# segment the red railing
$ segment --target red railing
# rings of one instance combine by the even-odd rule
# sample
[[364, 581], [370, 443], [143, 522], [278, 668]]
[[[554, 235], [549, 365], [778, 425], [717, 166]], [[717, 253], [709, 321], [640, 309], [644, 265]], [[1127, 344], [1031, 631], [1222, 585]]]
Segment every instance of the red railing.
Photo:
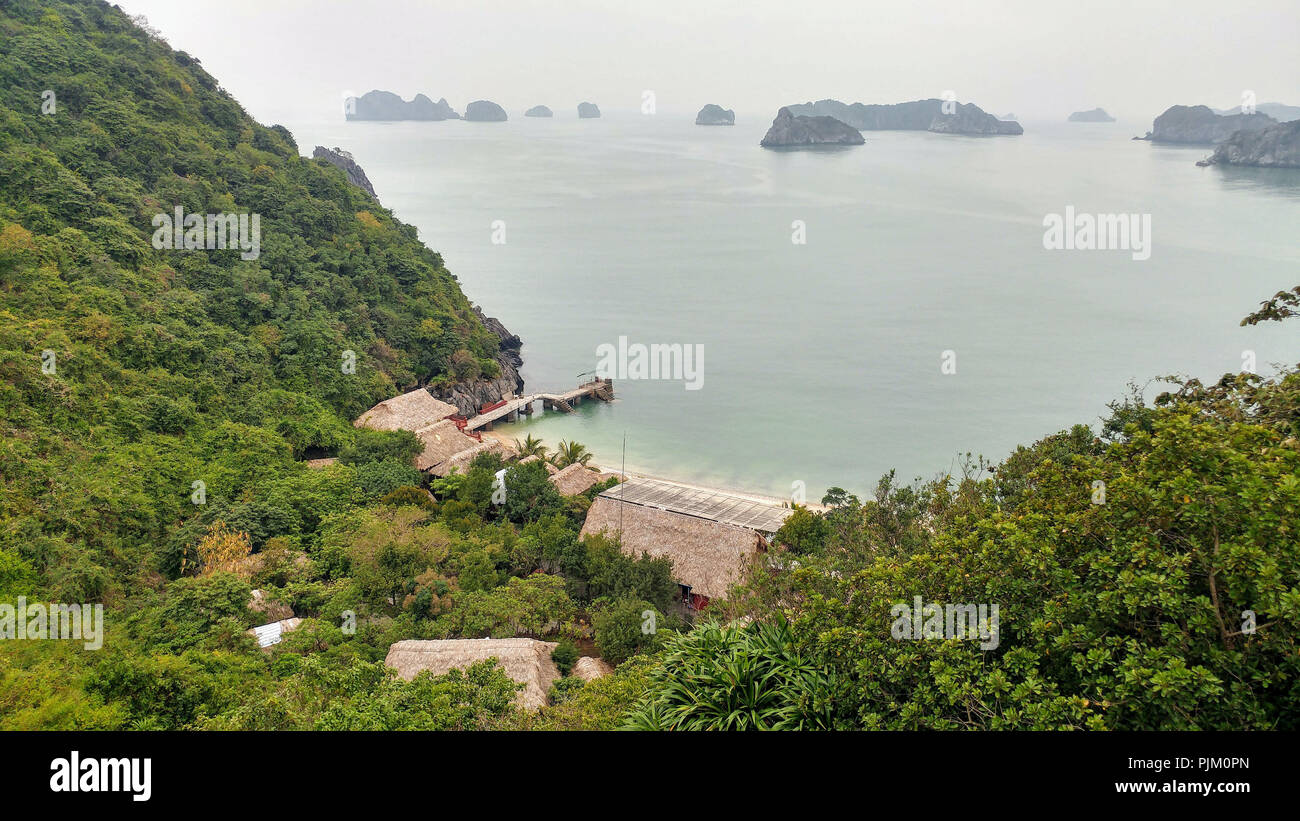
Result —
[[479, 414], [484, 414], [506, 405], [508, 400], [503, 399], [494, 403], [481, 406], [479, 410]]

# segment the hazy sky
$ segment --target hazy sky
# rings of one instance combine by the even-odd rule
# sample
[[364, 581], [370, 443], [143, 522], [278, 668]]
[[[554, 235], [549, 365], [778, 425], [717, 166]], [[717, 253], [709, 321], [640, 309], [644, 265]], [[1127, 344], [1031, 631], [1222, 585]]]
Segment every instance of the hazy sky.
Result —
[[639, 110], [644, 89], [654, 90], [659, 114], [692, 114], [707, 101], [736, 109], [739, 116], [771, 118], [780, 104], [825, 98], [884, 103], [939, 96], [947, 89], [997, 115], [1014, 112], [1023, 120], [1058, 119], [1072, 111], [1101, 105], [1120, 119], [1145, 123], [1173, 103], [1234, 106], [1245, 88], [1255, 91], [1258, 101], [1300, 104], [1300, 0], [1077, 0], [937, 0], [924, 2], [852, 0], [829, 2], [669, 0], [372, 0], [345, 2], [326, 0], [118, 0], [128, 14], [144, 14], [174, 47], [192, 53], [258, 119], [265, 122], [314, 110], [341, 112], [343, 91], [362, 93], [373, 88], [445, 98], [461, 113], [469, 100], [491, 98], [514, 116], [540, 102], [568, 115], [580, 100], [591, 100], [606, 110]]

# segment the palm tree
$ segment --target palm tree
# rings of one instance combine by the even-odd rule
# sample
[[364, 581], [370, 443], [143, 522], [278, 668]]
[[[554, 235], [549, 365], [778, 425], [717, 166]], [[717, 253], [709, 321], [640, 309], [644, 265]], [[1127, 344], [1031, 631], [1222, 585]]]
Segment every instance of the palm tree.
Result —
[[559, 444], [551, 458], [551, 462], [557, 467], [566, 467], [572, 464], [579, 464], [586, 465], [593, 456], [583, 444], [571, 441], [561, 440]]
[[531, 456], [536, 456], [545, 459], [547, 449], [544, 445], [542, 440], [530, 434], [528, 434], [524, 440], [514, 439], [514, 447], [519, 453], [520, 458], [525, 458]]

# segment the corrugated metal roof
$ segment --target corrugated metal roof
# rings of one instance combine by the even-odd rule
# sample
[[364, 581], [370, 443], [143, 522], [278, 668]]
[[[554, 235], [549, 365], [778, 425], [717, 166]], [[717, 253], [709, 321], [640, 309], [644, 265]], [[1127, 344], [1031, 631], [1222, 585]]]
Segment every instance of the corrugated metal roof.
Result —
[[772, 534], [779, 529], [792, 510], [774, 501], [768, 502], [715, 490], [687, 486], [650, 478], [630, 477], [626, 481], [599, 494], [608, 498], [679, 513]]

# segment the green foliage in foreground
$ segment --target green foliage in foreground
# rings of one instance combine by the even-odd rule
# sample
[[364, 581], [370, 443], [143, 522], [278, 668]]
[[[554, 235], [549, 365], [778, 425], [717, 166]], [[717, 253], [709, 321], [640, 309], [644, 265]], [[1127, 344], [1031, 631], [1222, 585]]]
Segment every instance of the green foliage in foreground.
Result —
[[832, 708], [829, 700], [836, 691], [825, 667], [796, 651], [788, 624], [780, 622], [727, 627], [710, 624], [698, 625], [692, 632], [673, 638], [663, 654], [661, 663], [650, 676], [650, 693], [631, 715], [624, 728], [638, 730], [811, 730], [832, 728]]
[[[988, 475], [973, 469], [967, 476], [898, 489], [887, 476], [873, 499], [864, 503], [838, 489], [828, 494], [827, 539], [784, 571], [756, 576], [728, 608], [732, 616], [751, 616], [760, 626], [744, 628], [701, 627], [674, 642], [631, 724], [641, 728], [787, 726], [794, 720], [841, 728], [898, 729], [1295, 729], [1300, 723], [1300, 379], [1294, 370], [1273, 381], [1233, 374], [1209, 389], [1191, 382], [1148, 407], [1136, 399], [1116, 406], [1108, 442], [1081, 426], [1018, 450]], [[894, 604], [912, 604], [917, 595], [926, 603], [999, 605], [998, 646], [982, 651], [979, 639], [898, 640], [891, 631]], [[808, 679], [770, 678], [758, 689], [745, 683], [792, 659], [808, 666]]]

